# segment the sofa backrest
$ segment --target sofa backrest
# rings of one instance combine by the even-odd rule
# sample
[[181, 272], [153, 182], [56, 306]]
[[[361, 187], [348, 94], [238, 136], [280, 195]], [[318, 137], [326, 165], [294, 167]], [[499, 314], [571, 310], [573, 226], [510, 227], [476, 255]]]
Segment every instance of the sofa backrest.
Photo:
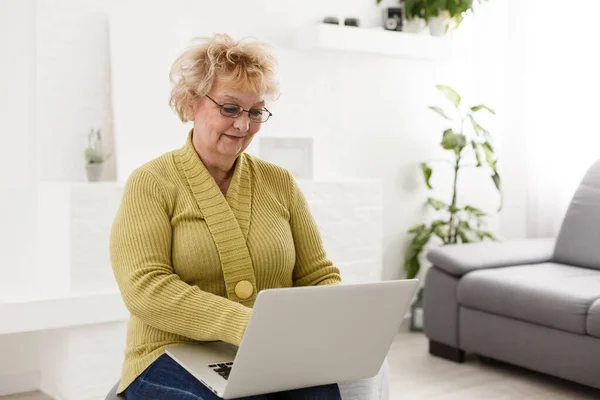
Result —
[[597, 161], [587, 172], [575, 193], [568, 208], [558, 236], [553, 259], [557, 262], [584, 267], [600, 269], [600, 161]]

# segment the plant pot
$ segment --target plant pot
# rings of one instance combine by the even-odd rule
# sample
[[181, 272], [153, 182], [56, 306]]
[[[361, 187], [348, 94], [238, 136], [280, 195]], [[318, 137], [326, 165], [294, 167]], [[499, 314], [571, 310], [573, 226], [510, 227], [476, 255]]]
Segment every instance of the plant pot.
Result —
[[426, 28], [427, 25], [425, 20], [420, 18], [413, 18], [415, 19], [405, 20], [403, 21], [402, 30], [404, 32], [410, 33], [419, 34], [423, 33]]
[[445, 12], [440, 15], [436, 17], [433, 17], [428, 20], [428, 24], [431, 36], [441, 37], [445, 36], [447, 32], [447, 28], [451, 21], [449, 13]]
[[103, 168], [103, 164], [101, 163], [90, 163], [86, 164], [86, 169], [87, 177], [89, 182], [97, 182], [102, 180]]
[[423, 305], [424, 289], [422, 286], [418, 291], [415, 299], [411, 306], [411, 311], [410, 332], [424, 332], [423, 311]]

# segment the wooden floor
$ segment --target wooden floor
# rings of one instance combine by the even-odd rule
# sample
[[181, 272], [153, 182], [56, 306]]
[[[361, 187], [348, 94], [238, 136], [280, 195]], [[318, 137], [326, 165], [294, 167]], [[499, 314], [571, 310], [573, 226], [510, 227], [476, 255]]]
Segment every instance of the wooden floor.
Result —
[[[428, 399], [460, 400], [523, 400], [555, 400], [600, 399], [600, 391], [505, 364], [494, 362], [481, 362], [477, 357], [469, 356], [466, 363], [458, 364], [428, 355], [428, 341], [422, 334], [412, 333], [403, 333], [398, 335], [393, 344], [388, 358], [390, 365], [390, 400], [415, 400]], [[53, 400], [39, 392], [10, 396], [0, 396], [0, 400]]]
[[0, 399], [5, 400], [52, 400], [52, 398], [42, 393], [38, 392], [29, 392], [31, 393], [26, 393], [17, 395], [5, 396], [0, 396]]
[[569, 382], [498, 362], [480, 362], [476, 356], [469, 356], [463, 365], [428, 355], [428, 342], [424, 334], [412, 333], [402, 333], [396, 337], [389, 354], [390, 372], [390, 400], [401, 400], [405, 399], [416, 400], [427, 399], [462, 400], [467, 399], [504, 400], [541, 399], [548, 400], [567, 399], [571, 400], [582, 399], [600, 399], [600, 391]]

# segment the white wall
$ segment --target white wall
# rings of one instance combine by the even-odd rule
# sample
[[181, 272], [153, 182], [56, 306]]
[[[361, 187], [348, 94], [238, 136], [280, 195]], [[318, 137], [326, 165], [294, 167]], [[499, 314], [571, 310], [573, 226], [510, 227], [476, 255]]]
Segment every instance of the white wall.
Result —
[[524, 12], [511, 12], [516, 9], [521, 11], [527, 7], [522, 0], [507, 0], [502, 2], [503, 6], [502, 20], [505, 26], [504, 44], [491, 49], [502, 58], [500, 65], [504, 70], [504, 79], [495, 83], [502, 86], [504, 94], [504, 128], [502, 132], [502, 153], [501, 164], [503, 175], [503, 185], [505, 189], [504, 208], [500, 215], [500, 230], [506, 238], [519, 239], [527, 237], [527, 219], [528, 207], [527, 200], [529, 193], [527, 174], [529, 167], [528, 150], [525, 145], [527, 132], [525, 124], [527, 112], [524, 90], [527, 84], [526, 66], [528, 37], [527, 26], [532, 23], [532, 18]]
[[0, 266], [0, 298], [12, 293], [14, 287], [23, 288], [29, 284], [28, 267], [34, 265], [35, 234], [36, 218], [36, 203], [35, 194], [37, 178], [36, 173], [37, 157], [35, 132], [36, 112], [36, 65], [35, 60], [36, 38], [36, 14], [35, 1], [3, 0], [0, 4], [0, 47], [2, 54], [0, 65], [0, 206], [3, 215], [0, 227], [0, 252], [2, 259]]
[[[532, 236], [552, 236], [557, 235], [567, 208], [575, 191], [587, 169], [600, 158], [600, 128], [598, 124], [600, 81], [600, 60], [596, 44], [600, 38], [595, 17], [600, 13], [600, 2], [593, 0], [578, 1], [578, 9], [584, 10], [576, 19], [563, 15], [561, 7], [548, 7], [546, 2], [539, 0], [529, 0], [522, 13], [531, 21], [527, 26], [528, 41], [527, 45], [525, 103], [527, 112], [524, 124], [527, 130], [526, 143], [531, 166], [528, 177], [530, 192], [528, 216], [528, 233]], [[550, 28], [550, 24], [557, 26]]]
[[[0, 225], [0, 301], [32, 289], [36, 250], [36, 222], [37, 143], [35, 135], [36, 111], [36, 65], [35, 61], [36, 41], [36, 0], [1, 0], [0, 5], [0, 208], [2, 214]], [[25, 391], [35, 389], [39, 378], [36, 354], [36, 334], [0, 337], [0, 352], [2, 359], [10, 360], [10, 364], [0, 363], [0, 395], [13, 391]]]

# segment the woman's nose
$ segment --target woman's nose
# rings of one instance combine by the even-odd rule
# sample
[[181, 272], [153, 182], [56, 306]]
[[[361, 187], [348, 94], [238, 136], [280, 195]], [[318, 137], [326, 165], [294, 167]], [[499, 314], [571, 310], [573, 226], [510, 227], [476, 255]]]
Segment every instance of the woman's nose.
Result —
[[235, 117], [234, 123], [234, 127], [242, 132], [246, 132], [249, 128], [249, 125], [250, 121], [249, 116], [246, 112], [242, 112], [242, 114], [236, 118]]

